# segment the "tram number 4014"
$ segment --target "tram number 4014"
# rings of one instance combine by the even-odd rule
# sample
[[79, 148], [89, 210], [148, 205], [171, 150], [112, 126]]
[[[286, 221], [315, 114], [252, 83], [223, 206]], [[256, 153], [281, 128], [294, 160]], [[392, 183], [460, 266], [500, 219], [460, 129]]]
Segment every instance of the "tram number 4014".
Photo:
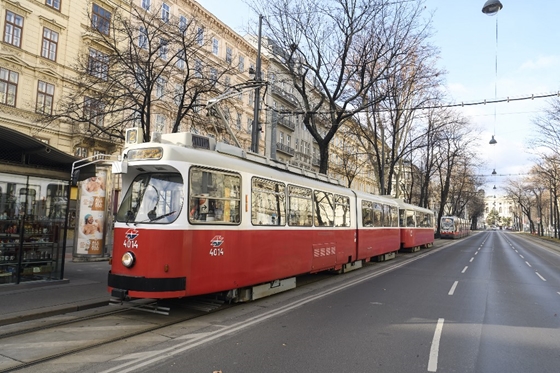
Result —
[[224, 253], [223, 249], [219, 248], [214, 248], [209, 250], [211, 251], [209, 252], [210, 256], [223, 256], [224, 254]]

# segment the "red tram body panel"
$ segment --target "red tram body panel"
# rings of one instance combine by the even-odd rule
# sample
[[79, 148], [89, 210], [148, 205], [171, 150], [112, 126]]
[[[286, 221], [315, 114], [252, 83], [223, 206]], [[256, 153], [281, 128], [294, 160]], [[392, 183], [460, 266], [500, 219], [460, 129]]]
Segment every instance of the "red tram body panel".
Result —
[[[122, 299], [145, 298], [178, 298], [247, 288], [305, 274], [329, 270], [340, 270], [359, 261], [367, 261], [386, 254], [395, 253], [402, 247], [429, 246], [433, 241], [433, 213], [391, 198], [354, 191], [328, 181], [326, 176], [311, 175], [302, 170], [289, 169], [286, 165], [264, 165], [235, 148], [216, 144], [209, 139], [183, 133], [162, 136], [161, 143], [146, 143], [129, 146], [123, 154], [123, 191], [116, 216], [112, 265], [108, 277], [108, 287], [111, 294]], [[420, 222], [419, 227], [401, 228], [398, 221], [408, 218], [411, 225]], [[207, 145], [207, 149], [195, 149], [194, 142]]]

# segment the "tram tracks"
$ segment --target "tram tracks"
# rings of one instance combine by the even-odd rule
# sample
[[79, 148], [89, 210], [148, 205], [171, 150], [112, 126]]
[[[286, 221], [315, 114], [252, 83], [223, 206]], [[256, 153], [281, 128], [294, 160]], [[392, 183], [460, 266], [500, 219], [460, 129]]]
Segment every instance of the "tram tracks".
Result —
[[226, 307], [224, 303], [201, 298], [173, 301], [173, 315], [160, 315], [141, 311], [136, 308], [108, 306], [83, 314], [58, 317], [52, 317], [16, 326], [11, 330], [0, 332], [0, 373], [22, 371], [33, 366], [102, 346], [121, 341], [143, 334], [152, 332], [199, 317]]

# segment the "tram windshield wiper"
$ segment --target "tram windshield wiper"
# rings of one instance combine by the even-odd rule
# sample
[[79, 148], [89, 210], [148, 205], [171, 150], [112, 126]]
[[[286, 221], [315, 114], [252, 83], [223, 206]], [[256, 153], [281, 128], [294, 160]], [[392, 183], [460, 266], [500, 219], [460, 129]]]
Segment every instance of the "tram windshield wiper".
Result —
[[149, 214], [148, 212], [149, 218], [140, 222], [137, 223], [140, 223], [151, 222], [159, 220], [174, 214], [178, 211], [171, 211], [171, 212], [157, 216], [150, 216], [150, 212]]

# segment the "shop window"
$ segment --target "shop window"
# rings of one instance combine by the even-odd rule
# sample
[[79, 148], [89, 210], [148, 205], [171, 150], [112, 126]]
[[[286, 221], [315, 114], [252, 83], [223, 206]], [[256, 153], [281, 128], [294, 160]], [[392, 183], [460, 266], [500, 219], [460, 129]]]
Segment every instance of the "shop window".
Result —
[[23, 26], [23, 22], [24, 18], [21, 16], [8, 10], [7, 9], [6, 13], [4, 35], [4, 42], [12, 45], [17, 47], [21, 47], [21, 42]]
[[252, 204], [251, 213], [252, 225], [271, 225], [276, 226], [285, 225], [285, 201], [286, 197], [285, 190], [285, 185], [282, 183], [260, 178], [253, 178], [252, 183], [251, 194]]
[[198, 167], [193, 167], [190, 172], [189, 199], [189, 222], [196, 224], [240, 224], [241, 205], [240, 192], [241, 178], [239, 175], [223, 171], [203, 169]]
[[0, 68], [0, 103], [6, 105], [15, 107], [16, 103], [17, 91], [19, 77], [18, 73], [4, 68]]
[[54, 85], [52, 84], [41, 81], [38, 81], [37, 99], [36, 108], [36, 112], [49, 115], [52, 114], [53, 101], [54, 97]]
[[41, 52], [41, 56], [50, 60], [56, 61], [57, 54], [57, 50], [59, 34], [56, 32], [45, 27], [43, 29], [42, 49]]

